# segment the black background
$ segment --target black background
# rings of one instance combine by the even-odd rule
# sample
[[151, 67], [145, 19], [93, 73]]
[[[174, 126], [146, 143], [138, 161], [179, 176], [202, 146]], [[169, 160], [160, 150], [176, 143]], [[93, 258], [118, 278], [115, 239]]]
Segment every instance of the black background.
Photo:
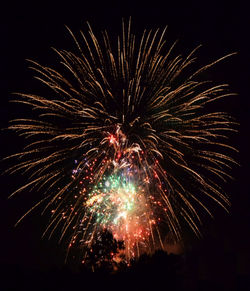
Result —
[[[250, 63], [249, 50], [249, 19], [246, 6], [240, 1], [161, 1], [154, 1], [78, 1], [53, 2], [49, 4], [34, 2], [27, 4], [21, 1], [17, 4], [11, 2], [2, 11], [0, 22], [1, 58], [0, 75], [0, 128], [6, 128], [9, 120], [20, 114], [18, 106], [9, 103], [11, 92], [34, 92], [38, 83], [32, 78], [32, 74], [25, 59], [33, 59], [49, 65], [56, 61], [55, 56], [50, 47], [70, 49], [73, 43], [64, 25], [68, 26], [75, 32], [87, 30], [86, 21], [89, 21], [95, 31], [106, 28], [110, 32], [119, 33], [121, 28], [121, 18], [132, 16], [132, 23], [136, 31], [141, 34], [144, 28], [168, 27], [167, 39], [171, 42], [180, 39], [176, 51], [186, 54], [197, 45], [202, 44], [202, 48], [198, 53], [199, 59], [203, 65], [230, 52], [238, 52], [238, 54], [213, 68], [211, 75], [215, 81], [229, 83], [232, 91], [239, 95], [223, 101], [224, 109], [232, 114], [240, 122], [239, 135], [232, 137], [232, 142], [240, 151], [240, 158], [241, 167], [234, 169], [235, 181], [229, 182], [226, 189], [231, 198], [232, 204], [230, 215], [216, 210], [216, 220], [205, 222], [204, 238], [194, 243], [191, 254], [193, 258], [190, 280], [195, 281], [194, 285], [198, 288], [199, 282], [215, 282], [224, 290], [246, 290], [250, 268], [249, 187], [249, 107], [250, 103], [249, 88], [250, 80], [249, 67]], [[25, 178], [20, 176], [16, 177], [1, 176], [0, 213], [0, 254], [1, 276], [5, 277], [4, 291], [9, 289], [17, 273], [25, 269], [27, 273], [38, 272], [53, 272], [63, 266], [64, 250], [55, 240], [47, 241], [40, 238], [46, 223], [46, 217], [42, 217], [37, 213], [32, 214], [16, 228], [13, 227], [18, 218], [31, 206], [34, 193], [25, 193], [7, 201], [8, 196]], [[0, 137], [1, 157], [17, 152], [23, 144], [14, 134], [3, 131]], [[1, 172], [7, 164], [1, 163]], [[27, 275], [30, 282], [37, 282]]]

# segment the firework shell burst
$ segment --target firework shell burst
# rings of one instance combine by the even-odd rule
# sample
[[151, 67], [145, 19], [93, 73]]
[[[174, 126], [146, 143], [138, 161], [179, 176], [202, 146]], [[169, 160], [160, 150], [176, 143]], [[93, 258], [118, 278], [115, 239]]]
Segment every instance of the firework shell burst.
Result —
[[174, 44], [166, 49], [165, 30], [145, 31], [141, 37], [136, 38], [131, 29], [131, 21], [122, 23], [122, 35], [117, 37], [117, 42], [111, 42], [108, 34], [105, 30], [98, 39], [88, 24], [88, 33], [81, 33], [77, 39], [68, 28], [76, 46], [76, 53], [54, 49], [60, 61], [60, 69], [54, 69], [30, 60], [31, 68], [36, 72], [36, 78], [49, 88], [47, 96], [18, 93], [15, 101], [29, 106], [32, 110], [32, 117], [13, 120], [8, 128], [27, 138], [27, 145], [22, 152], [11, 156], [19, 161], [7, 171], [13, 173], [19, 171], [29, 175], [29, 181], [12, 194], [28, 189], [36, 189], [45, 194], [18, 222], [39, 205], [45, 203], [45, 211], [51, 212], [51, 220], [43, 235], [52, 236], [56, 229], [61, 229], [60, 240], [65, 239], [68, 243], [68, 250], [77, 244], [83, 250], [90, 249], [104, 230], [110, 231], [115, 239], [124, 242], [125, 258], [127, 262], [145, 252], [152, 253], [159, 247], [164, 248], [163, 238], [168, 232], [177, 241], [181, 239], [183, 226], [188, 225], [198, 237], [201, 223], [199, 212], [203, 210], [212, 215], [205, 202], [210, 198], [227, 210], [229, 205], [228, 198], [219, 185], [229, 177], [228, 170], [236, 161], [227, 153], [236, 150], [226, 142], [228, 133], [235, 131], [233, 122], [228, 114], [223, 112], [209, 112], [206, 108], [209, 103], [231, 95], [226, 84], [214, 85], [207, 80], [201, 81], [201, 73], [229, 55], [190, 73], [191, 64], [195, 61], [196, 48], [185, 58], [173, 55]]

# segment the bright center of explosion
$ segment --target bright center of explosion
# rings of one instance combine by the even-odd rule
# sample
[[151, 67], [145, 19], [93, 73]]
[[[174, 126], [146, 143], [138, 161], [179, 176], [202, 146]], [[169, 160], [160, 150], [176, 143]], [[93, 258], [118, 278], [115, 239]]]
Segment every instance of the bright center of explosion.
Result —
[[101, 228], [111, 231], [115, 239], [127, 242], [131, 247], [136, 243], [143, 240], [150, 235], [147, 213], [148, 207], [144, 194], [144, 190], [141, 186], [136, 186], [134, 182], [129, 180], [124, 174], [118, 175], [114, 174], [105, 179], [96, 186], [90, 194], [86, 204], [91, 214], [96, 215], [96, 221]]

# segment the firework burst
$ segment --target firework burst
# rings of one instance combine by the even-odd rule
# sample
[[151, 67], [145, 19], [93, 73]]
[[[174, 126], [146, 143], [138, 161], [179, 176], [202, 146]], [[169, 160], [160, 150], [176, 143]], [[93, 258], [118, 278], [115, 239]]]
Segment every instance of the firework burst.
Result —
[[30, 94], [19, 94], [16, 101], [29, 106], [32, 110], [32, 117], [13, 120], [9, 128], [26, 137], [28, 142], [23, 152], [11, 156], [21, 161], [8, 170], [11, 174], [17, 171], [29, 174], [29, 181], [12, 195], [27, 188], [41, 190], [44, 194], [44, 198], [25, 214], [19, 221], [40, 204], [45, 203], [45, 211], [51, 212], [51, 220], [43, 235], [51, 236], [57, 228], [61, 229], [61, 241], [64, 237], [68, 242], [68, 250], [77, 244], [83, 250], [90, 249], [102, 232], [107, 230], [112, 233], [114, 239], [124, 241], [125, 257], [127, 262], [144, 252], [152, 253], [158, 247], [164, 248], [162, 236], [169, 232], [176, 240], [180, 240], [182, 227], [186, 224], [199, 236], [200, 217], [198, 212], [202, 208], [212, 216], [205, 202], [208, 197], [227, 209], [230, 201], [221, 188], [219, 179], [223, 181], [230, 175], [226, 171], [235, 161], [227, 153], [235, 149], [225, 142], [229, 131], [234, 131], [232, 119], [225, 112], [208, 112], [204, 110], [209, 102], [231, 95], [226, 84], [214, 85], [207, 81], [199, 81], [201, 72], [229, 56], [228, 55], [190, 74], [188, 69], [195, 60], [194, 54], [198, 48], [194, 49], [186, 58], [172, 56], [173, 45], [166, 50], [165, 37], [165, 30], [145, 31], [138, 40], [132, 32], [130, 20], [126, 26], [123, 22], [121, 38], [119, 35], [116, 44], [111, 42], [108, 33], [104, 31], [98, 41], [90, 26], [87, 34], [81, 33], [78, 41], [69, 29], [77, 48], [77, 53], [54, 49], [60, 60], [61, 66], [60, 70], [41, 65], [34, 61], [30, 61], [32, 69], [37, 73], [36, 78], [50, 89], [46, 97]]

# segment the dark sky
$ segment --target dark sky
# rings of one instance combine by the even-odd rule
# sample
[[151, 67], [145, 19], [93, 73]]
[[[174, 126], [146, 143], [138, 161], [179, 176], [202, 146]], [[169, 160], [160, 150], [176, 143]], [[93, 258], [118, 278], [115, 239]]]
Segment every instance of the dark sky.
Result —
[[[227, 272], [235, 273], [240, 276], [249, 273], [250, 269], [249, 196], [249, 112], [250, 99], [249, 92], [249, 59], [249, 33], [250, 25], [247, 10], [242, 1], [132, 1], [81, 1], [77, 2], [69, 1], [47, 4], [35, 1], [31, 4], [26, 4], [21, 1], [17, 4], [13, 2], [2, 10], [0, 21], [1, 50], [0, 83], [0, 128], [6, 127], [9, 120], [19, 114], [18, 107], [10, 104], [11, 92], [28, 92], [33, 91], [37, 83], [32, 79], [32, 73], [28, 69], [27, 58], [38, 60], [45, 64], [53, 64], [54, 56], [50, 47], [63, 48], [69, 49], [73, 43], [64, 26], [68, 26], [75, 32], [81, 29], [86, 29], [86, 21], [90, 22], [95, 31], [103, 29], [116, 33], [120, 31], [121, 18], [132, 16], [132, 23], [140, 34], [144, 28], [152, 28], [168, 26], [167, 36], [170, 42], [179, 39], [178, 52], [187, 53], [200, 43], [204, 45], [198, 54], [203, 64], [231, 52], [238, 52], [238, 55], [231, 58], [214, 68], [212, 72], [215, 80], [231, 84], [232, 91], [237, 92], [238, 96], [225, 101], [225, 108], [241, 122], [239, 135], [231, 140], [240, 150], [241, 162], [242, 166], [234, 170], [235, 181], [228, 184], [228, 190], [233, 204], [229, 216], [220, 210], [216, 216], [216, 220], [208, 223], [208, 227], [204, 239], [196, 244], [197, 261], [203, 266], [205, 273], [213, 274], [220, 271], [226, 276]], [[23, 177], [16, 177], [1, 176], [0, 217], [1, 234], [0, 247], [1, 252], [0, 259], [1, 266], [11, 266], [31, 267], [42, 269], [60, 265], [63, 261], [63, 249], [53, 240], [49, 242], [40, 240], [42, 231], [46, 224], [46, 218], [35, 214], [30, 216], [17, 228], [12, 227], [15, 222], [31, 203], [31, 194], [26, 193], [8, 201], [7, 197], [22, 181]], [[1, 157], [19, 151], [22, 142], [12, 134], [4, 132], [0, 136]], [[213, 264], [215, 268], [214, 271], [208, 271]], [[228, 256], [233, 260], [228, 263]], [[1, 170], [4, 165], [0, 164]]]

